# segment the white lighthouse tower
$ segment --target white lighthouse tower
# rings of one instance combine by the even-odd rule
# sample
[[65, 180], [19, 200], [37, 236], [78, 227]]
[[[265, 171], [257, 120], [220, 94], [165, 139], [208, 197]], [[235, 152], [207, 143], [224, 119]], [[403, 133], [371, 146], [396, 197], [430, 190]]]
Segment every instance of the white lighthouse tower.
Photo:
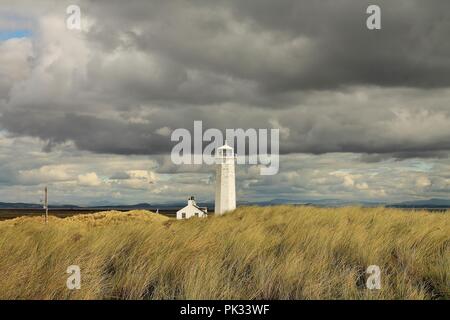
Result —
[[215, 206], [215, 214], [221, 214], [236, 209], [236, 201], [235, 178], [235, 161], [234, 150], [225, 142], [224, 146], [218, 148], [216, 152], [216, 183]]

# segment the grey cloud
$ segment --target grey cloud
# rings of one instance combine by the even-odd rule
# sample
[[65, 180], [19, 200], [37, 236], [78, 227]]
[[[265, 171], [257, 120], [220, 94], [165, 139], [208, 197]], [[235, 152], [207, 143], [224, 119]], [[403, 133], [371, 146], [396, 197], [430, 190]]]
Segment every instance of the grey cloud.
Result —
[[[244, 109], [240, 106], [222, 106], [218, 117], [213, 106], [202, 106], [177, 109], [176, 114], [173, 108], [155, 107], [134, 111], [124, 111], [108, 116], [100, 114], [82, 115], [69, 112], [43, 113], [38, 110], [17, 109], [4, 111], [0, 121], [7, 130], [14, 133], [38, 137], [52, 144], [73, 141], [79, 149], [101, 153], [130, 154], [168, 154], [176, 143], [169, 140], [171, 136], [165, 136], [155, 133], [162, 125], [172, 128], [185, 128], [192, 132], [194, 120], [203, 120], [203, 130], [216, 127], [224, 132], [228, 128], [280, 128], [282, 132], [280, 143], [280, 153], [285, 154], [302, 152], [306, 153], [321, 154], [329, 152], [346, 152], [374, 154], [384, 159], [388, 157], [399, 159], [418, 157], [445, 157], [450, 149], [450, 111], [445, 109], [446, 99], [450, 98], [450, 91], [435, 91], [424, 93], [421, 97], [417, 97], [415, 91], [359, 88], [347, 93], [312, 93], [305, 101], [305, 105], [300, 105], [294, 108], [275, 110], [248, 108]], [[433, 100], [433, 95], [441, 98]], [[363, 156], [364, 161], [368, 160], [367, 156]]]
[[[283, 154], [345, 152], [369, 154], [361, 159], [367, 162], [389, 158], [441, 157], [450, 150], [450, 114], [448, 109], [450, 77], [450, 46], [446, 40], [450, 30], [449, 1], [431, 0], [374, 1], [382, 7], [382, 30], [373, 32], [365, 28], [367, 1], [336, 0], [320, 1], [173, 1], [169, 2], [131, 0], [125, 5], [119, 1], [81, 1], [82, 12], [94, 22], [88, 32], [75, 35], [52, 24], [63, 7], [48, 7], [52, 18], [41, 25], [34, 42], [35, 58], [29, 76], [4, 86], [0, 82], [0, 91], [10, 91], [0, 106], [0, 127], [13, 134], [37, 137], [45, 141], [44, 151], [50, 151], [58, 143], [73, 142], [78, 149], [99, 153], [151, 155], [168, 154], [173, 145], [168, 138], [154, 133], [159, 127], [191, 128], [194, 120], [203, 120], [205, 128], [270, 128], [279, 123], [285, 133], [279, 145]], [[165, 165], [160, 169], [169, 172], [178, 170]]]
[[130, 178], [130, 175], [128, 173], [124, 172], [117, 172], [113, 174], [110, 178], [110, 179], [115, 180], [125, 180]]
[[[444, 39], [450, 30], [449, 15], [450, 4], [444, 0], [435, 0], [425, 3], [421, 1], [354, 1], [350, 0], [326, 1], [265, 1], [233, 1], [235, 15], [243, 19], [250, 18], [265, 30], [278, 30], [290, 35], [294, 39], [299, 36], [305, 36], [314, 43], [305, 71], [293, 65], [292, 69], [297, 70], [292, 77], [272, 77], [267, 81], [268, 87], [296, 90], [300, 88], [331, 88], [357, 84], [386, 86], [437, 87], [447, 87], [449, 83], [450, 61], [449, 57], [450, 47]], [[363, 14], [370, 4], [378, 4], [382, 10], [382, 30], [374, 32], [366, 30], [365, 23], [367, 16]]]
[[[315, 2], [290, 0], [282, 1], [259, 0], [255, 1], [222, 1], [218, 3], [192, 1], [169, 3], [132, 1], [131, 9], [119, 11], [117, 5], [100, 6], [90, 5], [90, 11], [102, 17], [101, 24], [97, 24], [92, 35], [94, 41], [109, 44], [120, 45], [119, 36], [135, 27], [141, 29], [139, 33], [130, 31], [132, 43], [142, 50], [154, 52], [171, 59], [173, 63], [179, 63], [188, 68], [206, 70], [252, 81], [259, 85], [263, 94], [298, 90], [339, 88], [346, 85], [365, 85], [425, 87], [447, 87], [450, 83], [450, 47], [445, 40], [450, 29], [449, 16], [450, 4], [444, 0], [433, 0], [426, 3], [418, 0], [396, 1], [368, 1], [340, 0]], [[369, 4], [379, 4], [382, 9], [382, 31], [372, 32], [365, 27], [366, 11]], [[116, 28], [119, 22], [123, 28]]]
[[449, 159], [449, 151], [432, 151], [426, 152], [420, 151], [422, 152], [415, 152], [397, 153], [375, 154], [377, 153], [371, 154], [362, 154], [360, 158], [362, 162], [371, 163], [376, 163], [391, 159], [399, 160], [400, 161], [406, 159], [413, 158], [417, 158], [428, 159], [426, 158], [435, 159]]
[[[51, 154], [40, 153], [41, 145], [32, 139], [11, 137], [3, 141], [0, 134], [1, 157], [0, 168], [0, 178], [3, 182], [0, 192], [0, 198], [4, 201], [38, 202], [44, 182], [50, 186], [52, 203], [67, 203], [84, 204], [101, 200], [118, 203], [134, 203], [145, 202], [156, 203], [175, 201], [194, 195], [201, 201], [211, 201], [214, 197], [214, 189], [211, 178], [214, 174], [214, 166], [197, 166], [195, 171], [192, 167], [180, 168], [176, 171], [159, 170], [167, 156], [136, 156], [102, 155], [78, 151], [72, 145], [56, 146]], [[446, 197], [450, 184], [450, 168], [447, 159], [406, 159], [402, 161], [386, 160], [376, 164], [361, 162], [357, 154], [332, 153], [318, 156], [302, 154], [290, 155], [281, 155], [280, 173], [274, 176], [261, 176], [255, 166], [238, 165], [236, 173], [239, 201], [266, 200], [276, 198], [303, 200], [334, 198], [353, 200], [380, 200], [392, 202], [421, 198]], [[124, 170], [156, 170], [161, 178], [155, 183], [139, 189], [126, 183], [116, 183], [113, 178], [125, 177]], [[75, 181], [68, 181], [95, 171], [97, 176], [110, 182], [94, 187], [78, 187]], [[428, 178], [430, 182], [429, 186], [419, 182]], [[58, 168], [70, 176], [60, 175]], [[22, 179], [17, 175], [22, 171]]]
[[38, 112], [6, 112], [2, 115], [3, 127], [12, 132], [19, 132], [26, 135], [38, 137], [52, 144], [65, 142], [71, 140], [79, 149], [103, 153], [126, 154], [157, 154], [164, 151], [169, 151], [167, 141], [163, 140], [159, 135], [148, 133], [148, 126], [141, 124], [131, 124], [115, 120], [108, 120], [100, 119], [94, 116], [84, 116], [72, 114], [65, 114], [60, 117], [49, 117]]

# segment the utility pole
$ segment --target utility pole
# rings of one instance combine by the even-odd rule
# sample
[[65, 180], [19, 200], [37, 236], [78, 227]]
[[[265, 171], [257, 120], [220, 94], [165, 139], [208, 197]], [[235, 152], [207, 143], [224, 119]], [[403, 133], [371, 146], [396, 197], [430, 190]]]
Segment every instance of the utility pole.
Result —
[[48, 221], [48, 189], [46, 185], [44, 195], [44, 201], [45, 217], [45, 222], [47, 225]]

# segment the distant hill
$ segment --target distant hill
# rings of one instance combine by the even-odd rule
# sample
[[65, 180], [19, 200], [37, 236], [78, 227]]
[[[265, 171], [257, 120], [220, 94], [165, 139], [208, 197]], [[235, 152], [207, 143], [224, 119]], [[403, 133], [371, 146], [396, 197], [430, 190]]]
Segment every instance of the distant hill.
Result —
[[[112, 203], [108, 204], [105, 203], [101, 205], [80, 206], [68, 204], [57, 204], [49, 205], [50, 210], [51, 209], [106, 209], [130, 210], [139, 209], [154, 209], [159, 208], [163, 209], [172, 208], [177, 208], [182, 207], [186, 205], [186, 203], [157, 204], [141, 203], [129, 205], [117, 204]], [[0, 209], [43, 209], [43, 204], [23, 203], [12, 203], [0, 202]]]
[[422, 200], [412, 201], [408, 201], [390, 205], [388, 205], [388, 207], [407, 208], [450, 208], [450, 200], [444, 199], [432, 198], [434, 199]]
[[[44, 208], [42, 204], [24, 203], [10, 203], [0, 202], [0, 209], [40, 209]], [[62, 204], [64, 205], [50, 205], [49, 208], [70, 209], [82, 208], [82, 207], [74, 205], [68, 205]]]
[[369, 207], [382, 206], [386, 204], [382, 202], [360, 201], [355, 201], [335, 199], [308, 200], [303, 200], [281, 199], [271, 199], [273, 200], [254, 202], [240, 202], [237, 204], [244, 205], [253, 205], [268, 206], [288, 204], [291, 205], [311, 205], [327, 207], [339, 207], [355, 205]]
[[[324, 207], [333, 207], [356, 206], [370, 207], [383, 206], [397, 208], [450, 208], [450, 200], [433, 198], [428, 200], [408, 201], [390, 204], [382, 202], [370, 201], [357, 201], [334, 199], [308, 200], [275, 199], [264, 201], [239, 201], [238, 206], [245, 206], [258, 205], [261, 206], [270, 206], [287, 204], [290, 205], [310, 205]], [[110, 209], [124, 210], [145, 209], [149, 210], [164, 209], [174, 209], [183, 207], [187, 204], [183, 201], [168, 203], [158, 203], [154, 204], [146, 203], [141, 203], [128, 205], [113, 203], [102, 201], [86, 206], [82, 206], [67, 204], [57, 204], [49, 205], [50, 209]], [[0, 202], [0, 209], [41, 209], [43, 204], [21, 203], [12, 203]], [[200, 205], [210, 208], [214, 208], [214, 202], [205, 202], [199, 201]]]
[[146, 203], [140, 203], [138, 204], [129, 205], [113, 204], [109, 204], [99, 205], [89, 206], [89, 208], [111, 208], [130, 209], [149, 209], [155, 207], [150, 204]]
[[42, 205], [37, 204], [23, 203], [10, 203], [0, 202], [0, 209], [35, 209], [42, 208]]

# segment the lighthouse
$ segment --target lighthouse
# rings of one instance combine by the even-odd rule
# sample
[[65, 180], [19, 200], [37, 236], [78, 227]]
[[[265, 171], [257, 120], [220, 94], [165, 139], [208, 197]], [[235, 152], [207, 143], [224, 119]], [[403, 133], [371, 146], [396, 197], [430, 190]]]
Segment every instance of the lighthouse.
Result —
[[236, 209], [236, 201], [235, 178], [235, 157], [233, 148], [227, 145], [225, 140], [225, 144], [217, 149], [216, 154], [216, 173], [215, 208], [215, 214], [221, 214]]

